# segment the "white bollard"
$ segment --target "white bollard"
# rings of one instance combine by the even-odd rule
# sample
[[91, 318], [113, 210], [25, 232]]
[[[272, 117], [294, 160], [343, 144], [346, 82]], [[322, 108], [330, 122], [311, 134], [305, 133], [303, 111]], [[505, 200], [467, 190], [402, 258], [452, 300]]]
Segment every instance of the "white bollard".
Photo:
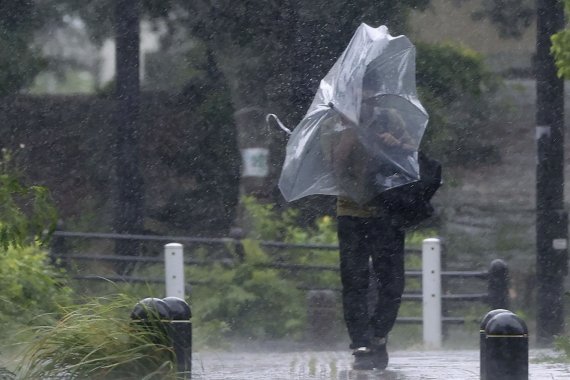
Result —
[[177, 297], [184, 300], [185, 298], [185, 289], [184, 264], [183, 245], [178, 243], [170, 243], [165, 245], [164, 257], [165, 265], [165, 275], [166, 297]]
[[439, 239], [433, 238], [423, 240], [422, 253], [422, 271], [423, 315], [423, 339], [425, 348], [441, 349], [442, 341], [442, 323], [441, 280], [441, 244]]

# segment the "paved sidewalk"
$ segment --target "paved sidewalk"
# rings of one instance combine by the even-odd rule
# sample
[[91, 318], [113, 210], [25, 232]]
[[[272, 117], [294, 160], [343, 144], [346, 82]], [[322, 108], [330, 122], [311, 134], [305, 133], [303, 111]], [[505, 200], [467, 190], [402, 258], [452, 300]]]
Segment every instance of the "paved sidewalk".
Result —
[[[279, 353], [195, 352], [193, 358], [193, 380], [307, 380], [311, 379], [334, 380], [424, 380], [431, 379], [460, 380], [479, 379], [479, 352], [472, 350], [456, 350], [454, 351], [399, 351], [391, 353], [390, 364], [386, 371], [355, 371], [350, 369], [352, 358], [349, 352], [331, 351], [306, 351]], [[531, 380], [570, 380], [570, 365], [561, 363], [549, 363], [538, 358], [557, 356], [549, 350], [530, 351], [530, 359], [529, 371]]]

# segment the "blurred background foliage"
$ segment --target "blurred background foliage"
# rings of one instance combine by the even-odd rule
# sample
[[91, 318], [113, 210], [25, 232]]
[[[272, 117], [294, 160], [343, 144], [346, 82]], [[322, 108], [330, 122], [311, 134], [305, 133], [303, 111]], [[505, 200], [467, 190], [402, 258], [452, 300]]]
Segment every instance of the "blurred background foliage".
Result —
[[[262, 104], [266, 109], [279, 111], [288, 124], [295, 124], [307, 109], [318, 83], [342, 51], [357, 26], [363, 21], [373, 25], [386, 24], [394, 35], [407, 33], [409, 11], [429, 7], [429, 0], [371, 2], [366, 0], [352, 1], [303, 2], [290, 0], [284, 2], [264, 1], [231, 2], [227, 1], [197, 1], [191, 3], [173, 0], [165, 1], [147, 0], [141, 2], [144, 20], [149, 21], [155, 30], [160, 30], [161, 58], [163, 71], [170, 71], [177, 79], [168, 81], [179, 90], [189, 81], [205, 77], [211, 88], [217, 87], [219, 80], [226, 80], [233, 108], [237, 109], [244, 104]], [[85, 1], [80, 3], [66, 0], [53, 0], [38, 2], [30, 0], [16, 3], [5, 2], [3, 15], [6, 19], [3, 24], [12, 45], [27, 50], [32, 56], [38, 47], [31, 47], [18, 36], [23, 35], [30, 43], [36, 33], [48, 32], [74, 24], [80, 24], [86, 35], [87, 42], [101, 48], [106, 39], [113, 36], [113, 1]], [[418, 50], [418, 80], [435, 116], [431, 129], [445, 136], [451, 122], [439, 125], [439, 114], [450, 115], [455, 111], [449, 108], [450, 99], [463, 104], [470, 101], [459, 99], [465, 94], [484, 100], [485, 96], [478, 87], [489, 85], [482, 60], [466, 49], [452, 46], [432, 46], [423, 44]], [[13, 93], [27, 86], [42, 67], [19, 75], [20, 81], [6, 80], [0, 86], [4, 91]], [[473, 120], [460, 120], [461, 130], [476, 129], [481, 125], [476, 114]], [[27, 64], [14, 65], [7, 61], [23, 58], [13, 54], [1, 55], [12, 70], [31, 67]], [[487, 2], [481, 12], [490, 15], [500, 13]], [[512, 15], [496, 22], [501, 25], [512, 25]], [[217, 65], [223, 72], [212, 76], [208, 70]], [[172, 66], [182, 66], [177, 72], [172, 73]], [[442, 159], [449, 152], [442, 152]], [[164, 76], [156, 81], [163, 82]], [[61, 66], [61, 59], [56, 62]]]
[[[214, 1], [144, 0], [139, 2], [144, 27], [156, 38], [154, 50], [144, 55], [143, 100], [143, 116], [140, 128], [143, 157], [140, 164], [146, 183], [145, 232], [161, 234], [174, 233], [209, 235], [226, 235], [234, 223], [239, 197], [240, 152], [237, 146], [235, 111], [254, 105], [279, 114], [289, 126], [295, 125], [308, 107], [319, 82], [345, 47], [356, 27], [363, 21], [373, 25], [386, 24], [394, 35], [409, 32], [409, 12], [429, 9], [430, 0], [334, 1]], [[71, 228], [106, 231], [110, 225], [113, 168], [111, 160], [115, 134], [111, 120], [114, 111], [112, 97], [113, 81], [103, 82], [96, 71], [101, 59], [99, 53], [114, 35], [114, 1], [27, 0], [0, 3], [0, 50], [6, 49], [7, 54], [0, 54], [0, 91], [3, 95], [0, 114], [2, 147], [15, 148], [25, 140], [23, 175], [51, 190], [60, 218]], [[500, 105], [490, 100], [501, 82], [485, 66], [482, 56], [462, 46], [417, 43], [417, 79], [421, 99], [432, 116], [422, 148], [449, 166], [491, 164], [500, 160], [499, 150], [485, 138]], [[488, 18], [508, 36], [518, 36], [533, 18], [527, 0], [482, 1], [477, 17]], [[82, 96], [56, 97], [37, 90], [50, 86], [37, 78], [51, 74], [64, 83], [69, 77], [79, 81], [84, 72], [90, 73], [91, 90]], [[271, 135], [273, 173], [278, 173], [284, 153], [285, 137]], [[330, 213], [330, 204], [318, 203], [310, 211], [319, 216]], [[21, 97], [27, 93], [37, 93], [36, 97]], [[273, 202], [281, 203], [275, 190]]]
[[30, 1], [15, 2], [4, 1], [0, 2], [0, 58], [0, 93], [0, 97], [12, 94], [31, 84], [38, 73], [45, 68], [46, 63], [37, 46], [33, 44], [34, 35], [36, 31], [42, 24], [42, 20], [34, 3]]
[[[298, 0], [276, 1], [166, 1], [146, 0], [141, 2], [141, 19], [156, 38], [154, 50], [144, 54], [142, 90], [167, 104], [161, 111], [157, 102], [143, 104], [141, 169], [145, 180], [145, 231], [151, 233], [175, 233], [218, 235], [227, 233], [234, 222], [238, 202], [240, 161], [234, 112], [256, 105], [266, 112], [276, 113], [290, 126], [296, 125], [309, 105], [319, 82], [340, 54], [361, 22], [377, 25], [386, 24], [394, 36], [409, 31], [409, 15], [412, 10], [425, 10], [431, 3], [427, 0], [408, 0], [303, 2]], [[0, 56], [0, 64], [7, 67], [0, 75], [0, 92], [14, 95], [32, 86], [50, 88], [49, 74], [63, 82], [76, 81], [89, 73], [93, 91], [88, 94], [110, 102], [82, 99], [98, 107], [64, 107], [75, 100], [62, 99], [60, 105], [52, 96], [42, 108], [40, 102], [10, 97], [5, 100], [6, 122], [0, 133], [6, 145], [18, 144], [18, 139], [33, 139], [34, 160], [28, 160], [26, 171], [52, 190], [60, 215], [68, 227], [92, 225], [90, 230], [110, 225], [113, 166], [101, 159], [80, 166], [84, 154], [113, 157], [113, 81], [103, 83], [97, 70], [102, 63], [98, 52], [114, 36], [114, 1], [27, 0], [23, 2], [2, 2], [0, 49], [5, 45], [19, 48]], [[489, 99], [501, 81], [491, 75], [479, 54], [460, 46], [417, 43], [417, 79], [421, 98], [431, 117], [422, 149], [448, 165], [474, 165], [499, 161], [499, 150], [483, 138], [491, 122], [496, 106]], [[61, 152], [58, 173], [70, 172], [89, 193], [81, 198], [74, 196], [68, 180], [36, 171], [31, 167], [47, 159], [56, 145]], [[43, 152], [34, 147], [43, 132], [61, 127], [90, 130], [76, 138], [74, 148], [61, 139], [45, 145]], [[272, 176], [278, 175], [284, 154], [285, 136], [267, 132], [270, 140]], [[148, 111], [167, 121], [148, 126]], [[272, 191], [273, 201], [285, 207], [277, 191]], [[497, 13], [487, 1], [484, 5], [488, 15]], [[322, 201], [312, 209], [330, 209]], [[269, 178], [268, 187], [275, 187], [277, 178]], [[168, 173], [169, 179], [162, 179], [160, 173]], [[201, 220], [206, 223], [194, 224], [190, 220]]]
[[35, 185], [28, 185], [25, 180], [16, 160], [17, 154], [3, 147], [0, 153], [0, 252], [5, 251], [12, 247], [16, 248], [35, 243], [41, 244], [45, 242], [55, 227], [57, 212], [47, 188]]
[[451, 165], [473, 166], [477, 164], [497, 162], [500, 157], [498, 148], [483, 138], [493, 127], [492, 118], [500, 112], [500, 106], [494, 100], [493, 95], [500, 85], [500, 78], [487, 69], [481, 55], [467, 48], [453, 45], [429, 45], [421, 43], [417, 45], [417, 83], [421, 101], [423, 102], [430, 116], [430, 122], [426, 131], [426, 135], [422, 141], [422, 148], [429, 154], [440, 159], [444, 164]]

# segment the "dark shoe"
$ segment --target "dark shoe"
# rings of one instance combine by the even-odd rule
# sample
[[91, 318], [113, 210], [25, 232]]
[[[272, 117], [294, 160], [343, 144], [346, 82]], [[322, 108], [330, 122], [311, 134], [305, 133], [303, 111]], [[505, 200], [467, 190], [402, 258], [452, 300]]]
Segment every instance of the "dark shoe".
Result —
[[370, 348], [366, 347], [361, 347], [353, 351], [353, 354], [355, 358], [353, 365], [353, 370], [371, 370], [375, 368], [374, 361], [374, 353]]
[[374, 338], [372, 342], [371, 348], [372, 352], [374, 368], [378, 369], [383, 370], [387, 367], [389, 360], [389, 356], [387, 350], [387, 338]]

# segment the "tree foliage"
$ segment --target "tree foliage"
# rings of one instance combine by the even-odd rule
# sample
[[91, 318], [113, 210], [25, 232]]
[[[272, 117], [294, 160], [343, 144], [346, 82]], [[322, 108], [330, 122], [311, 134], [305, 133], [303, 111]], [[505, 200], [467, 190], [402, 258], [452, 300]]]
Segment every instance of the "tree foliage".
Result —
[[[113, 37], [115, 32], [114, 22], [115, 18], [115, 0], [84, 0], [80, 1], [70, 0], [43, 0], [43, 9], [47, 9], [51, 10], [46, 17], [53, 27], [61, 23], [63, 16], [80, 19], [83, 23], [92, 42], [99, 46], [108, 38]], [[136, 2], [140, 3], [142, 14], [145, 19], [154, 19], [168, 16], [167, 13], [172, 7], [172, 3], [177, 0], [137, 0], [132, 2], [134, 7]]]
[[9, 337], [17, 339], [11, 328], [19, 328], [37, 323], [51, 323], [56, 316], [60, 306], [66, 305], [71, 303], [72, 290], [63, 281], [63, 273], [50, 264], [47, 252], [34, 245], [20, 248], [11, 248], [0, 254], [0, 288], [2, 292], [0, 299], [0, 322], [4, 327], [0, 333], [0, 338], [4, 341]]
[[[551, 38], [552, 43], [551, 52], [554, 57], [558, 72], [558, 76], [561, 78], [570, 79], [570, 29], [567, 28], [555, 34]], [[564, 0], [565, 10], [566, 15], [570, 14], [570, 0]]]
[[[42, 46], [38, 46], [35, 42], [36, 35], [48, 33], [55, 28], [63, 25], [73, 17], [80, 19], [84, 24], [91, 41], [99, 46], [114, 33], [114, 0], [87, 0], [83, 1], [67, 0], [0, 0], [0, 97], [14, 94], [30, 85], [38, 74], [48, 67], [50, 60], [42, 55]], [[165, 15], [165, 10], [169, 9], [170, 0], [141, 0], [147, 17], [156, 17]]]
[[[261, 104], [284, 115], [286, 123], [293, 125], [301, 118], [312, 99], [320, 81], [346, 46], [357, 26], [363, 21], [375, 26], [386, 24], [393, 35], [407, 32], [407, 14], [412, 8], [424, 9], [430, 1], [417, 1], [397, 2], [388, 0], [379, 2], [358, 1], [306, 2], [290, 0], [284, 2], [260, 2], [201, 1], [188, 3], [180, 20], [182, 26], [189, 27], [190, 32], [211, 46], [232, 85], [232, 92], [240, 97], [238, 101]], [[481, 56], [470, 50], [448, 45], [434, 45], [418, 44], [417, 72], [418, 86], [432, 118], [426, 143], [432, 153], [446, 161], [462, 163], [474, 162], [479, 154], [492, 160], [496, 158], [493, 147], [486, 146], [480, 137], [489, 119], [491, 105], [487, 96], [493, 90], [494, 80], [485, 67]], [[498, 3], [494, 12], [503, 9]]]
[[[177, 100], [185, 105], [192, 121], [192, 126], [183, 130], [176, 136], [171, 136], [169, 145], [161, 145], [157, 147], [157, 153], [180, 178], [193, 178], [194, 187], [182, 186], [173, 190], [167, 202], [161, 207], [156, 204], [149, 206], [151, 215], [172, 229], [207, 235], [215, 231], [228, 231], [233, 220], [239, 194], [239, 155], [232, 117], [233, 111], [226, 84], [213, 73], [200, 72], [191, 82], [187, 83]], [[192, 223], [198, 219], [201, 223]]]
[[[252, 104], [260, 104], [267, 107], [280, 107], [289, 122], [297, 121], [308, 106], [320, 80], [326, 73], [345, 47], [357, 26], [363, 21], [375, 26], [385, 23], [395, 35], [406, 31], [407, 14], [412, 7], [424, 8], [430, 0], [403, 1], [387, 0], [372, 2], [363, 0], [349, 1], [316, 1], [306, 2], [297, 0], [275, 1], [213, 1], [182, 2], [177, 5], [181, 10], [180, 25], [188, 29], [191, 34], [205, 41], [213, 50], [222, 68], [232, 83], [232, 91]], [[236, 103], [243, 99], [233, 98]]]
[[12, 154], [7, 149], [2, 149], [0, 160], [0, 252], [4, 251], [11, 247], [19, 247], [32, 242], [35, 238], [41, 242], [47, 238], [55, 226], [56, 216], [56, 210], [51, 200], [49, 192], [45, 187], [32, 185], [28, 186], [24, 184], [23, 180], [14, 167]]
[[[165, 41], [175, 34], [184, 35], [187, 40], [198, 38], [205, 43], [228, 78], [234, 94], [233, 103], [247, 100], [253, 104], [262, 104], [266, 102], [292, 103], [298, 110], [304, 110], [320, 80], [346, 45], [356, 27], [363, 21], [374, 25], [387, 24], [395, 35], [407, 30], [407, 15], [412, 8], [423, 9], [429, 4], [429, 0], [383, 0], [375, 2], [364, 0], [348, 1], [344, 0], [303, 2], [299, 0], [271, 1], [262, 0], [220, 1], [203, 0], [190, 2], [181, 0], [141, 0], [143, 19], [155, 21], [166, 27]], [[113, 35], [113, 0], [88, 0], [80, 2], [69, 0], [49, 0], [62, 13], [82, 19], [95, 43], [101, 43], [104, 39]]]
[[480, 9], [473, 14], [474, 20], [488, 19], [497, 29], [501, 37], [506, 38], [519, 38], [527, 27], [528, 28], [534, 20], [535, 16], [535, 12], [534, 1], [528, 0], [483, 0]]
[[[0, 323], [5, 326], [17, 327], [26, 324], [44, 314], [57, 311], [58, 304], [69, 302], [70, 290], [59, 280], [61, 273], [49, 264], [47, 254], [38, 244], [46, 241], [55, 224], [56, 214], [47, 189], [40, 186], [27, 186], [15, 168], [13, 154], [6, 149], [2, 149], [0, 157], [0, 288], [2, 292], [0, 299]], [[6, 338], [8, 329], [0, 334], [0, 338]]]
[[498, 79], [487, 70], [481, 55], [469, 49], [459, 46], [445, 44], [437, 45], [430, 45], [419, 43], [417, 47], [417, 84], [420, 96], [430, 116], [430, 121], [426, 136], [422, 142], [423, 149], [443, 161], [464, 165], [472, 165], [481, 161], [492, 162], [498, 159], [496, 148], [485, 141], [494, 108], [490, 95], [495, 91], [498, 85]]
[[33, 46], [33, 39], [34, 33], [42, 24], [43, 18], [35, 1], [29, 0], [16, 1], [2, 0], [0, 4], [0, 97], [15, 93], [30, 84], [45, 65], [45, 60], [42, 59], [38, 48]]
[[[176, 170], [196, 173], [197, 179], [206, 183], [207, 192], [197, 189], [193, 195], [182, 189], [169, 203], [172, 207], [152, 211], [165, 220], [176, 220], [176, 226], [182, 228], [188, 220], [188, 213], [181, 213], [174, 208], [181, 203], [195, 205], [190, 199], [201, 199], [206, 210], [217, 199], [223, 199], [223, 206], [232, 206], [236, 194], [218, 186], [229, 177], [234, 185], [239, 170], [233, 162], [222, 170], [219, 158], [225, 154], [237, 155], [234, 134], [228, 132], [228, 128], [233, 129], [231, 118], [234, 110], [253, 105], [260, 106], [266, 111], [278, 113], [287, 124], [295, 125], [309, 106], [319, 82], [342, 52], [357, 26], [363, 21], [374, 26], [386, 24], [394, 35], [407, 32], [407, 16], [411, 9], [425, 9], [430, 0], [382, 0], [374, 2], [363, 0], [304, 1], [298, 0], [199, 0], [190, 2], [179, 0], [140, 0], [143, 7], [143, 18], [155, 20], [166, 27], [165, 41], [175, 35], [182, 41], [202, 40], [215, 65], [220, 67], [223, 75], [212, 81], [203, 73], [208, 70], [191, 70], [193, 75], [208, 80], [207, 90], [188, 86], [186, 93], [203, 98], [197, 100], [188, 98], [188, 107], [195, 121], [189, 131], [211, 131], [207, 149], [177, 151], [170, 157]], [[433, 150], [455, 157], [460, 154], [466, 157], [473, 156], [469, 151], [479, 140], [473, 137], [488, 116], [484, 93], [489, 84], [480, 58], [470, 53], [447, 47], [418, 46], [418, 84], [431, 117], [428, 139]], [[48, 22], [58, 25], [64, 15], [81, 18], [94, 43], [99, 44], [113, 34], [114, 1], [110, 0], [56, 0], [3, 2], [14, 8], [5, 13], [22, 18], [28, 14], [24, 36]], [[497, 1], [487, 1], [487, 9], [505, 13], [511, 9]], [[272, 156], [280, 160], [283, 152], [272, 151]], [[38, 14], [39, 4], [44, 4], [46, 13]], [[5, 25], [21, 24], [8, 20]], [[212, 172], [220, 174], [213, 179]], [[281, 140], [278, 148], [284, 149]], [[22, 8], [15, 9], [17, 2]], [[508, 20], [502, 16], [497, 19]]]

